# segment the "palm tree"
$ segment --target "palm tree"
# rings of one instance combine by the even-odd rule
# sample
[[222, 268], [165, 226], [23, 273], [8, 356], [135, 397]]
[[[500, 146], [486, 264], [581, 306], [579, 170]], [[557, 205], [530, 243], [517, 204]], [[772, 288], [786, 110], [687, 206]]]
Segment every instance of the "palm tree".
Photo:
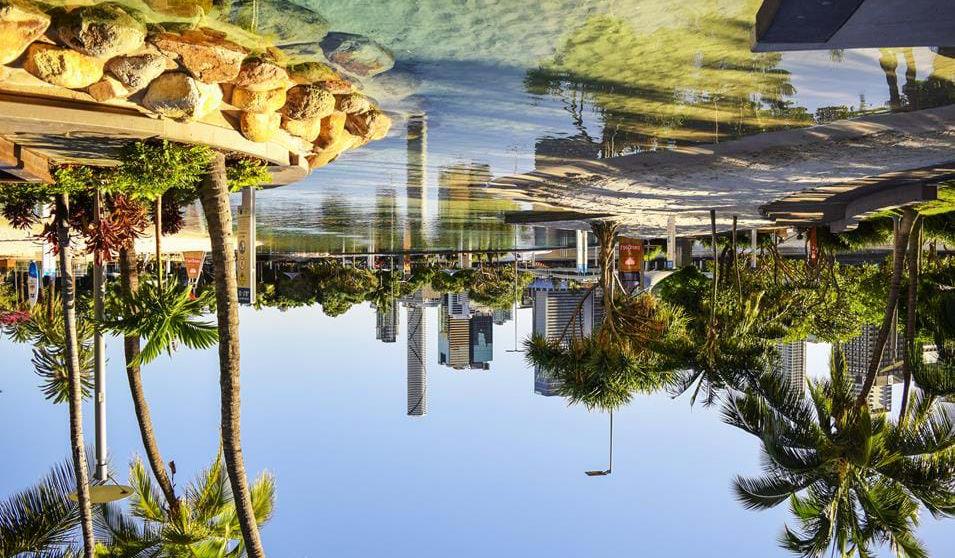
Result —
[[93, 558], [95, 544], [92, 523], [92, 512], [89, 485], [89, 475], [84, 444], [82, 416], [83, 389], [77, 337], [73, 267], [68, 220], [69, 214], [69, 194], [61, 193], [56, 196], [55, 221], [58, 245], [61, 280], [64, 333], [64, 354], [69, 380], [69, 393], [70, 437], [78, 501], [79, 505], [84, 546], [83, 551], [85, 558]]
[[[103, 506], [97, 518], [98, 535], [104, 542], [97, 554], [101, 557], [173, 556], [215, 558], [236, 558], [246, 555], [235, 505], [220, 453], [212, 465], [184, 489], [183, 494], [175, 506], [153, 487], [151, 478], [140, 460], [134, 460], [130, 468], [129, 481], [135, 490], [129, 506], [132, 518], [115, 505]], [[259, 476], [251, 487], [251, 498], [257, 523], [263, 525], [270, 519], [274, 507], [275, 489], [274, 478], [268, 473]]]
[[0, 502], [0, 556], [9, 557], [25, 555], [49, 558], [76, 555], [72, 547], [76, 528], [80, 518], [79, 508], [76, 501], [69, 496], [76, 488], [72, 462], [68, 460], [56, 465], [35, 485], [16, 493]]
[[136, 291], [122, 298], [105, 321], [105, 328], [113, 333], [138, 337], [147, 341], [133, 363], [141, 365], [147, 364], [165, 352], [170, 355], [175, 344], [181, 343], [192, 349], [205, 349], [213, 347], [219, 339], [215, 324], [198, 319], [214, 304], [213, 293], [206, 291], [193, 298], [192, 288], [163, 282], [158, 280], [140, 282]]
[[[662, 389], [674, 381], [673, 363], [668, 357], [668, 347], [680, 344], [685, 324], [682, 313], [649, 293], [631, 295], [618, 288], [614, 262], [617, 225], [611, 222], [599, 222], [592, 225], [600, 246], [598, 255], [601, 271], [601, 281], [582, 294], [577, 307], [559, 337], [551, 340], [538, 336], [526, 340], [524, 344], [528, 362], [552, 374], [558, 381], [558, 393], [566, 397], [572, 404], [581, 403], [592, 409], [597, 408], [610, 411], [628, 403], [635, 392], [652, 392]], [[596, 294], [598, 286], [601, 290], [604, 318], [589, 335], [583, 335], [581, 313], [585, 301]]]
[[918, 290], [920, 275], [922, 243], [922, 228], [923, 220], [921, 215], [915, 217], [915, 221], [909, 238], [908, 255], [908, 283], [906, 305], [905, 350], [903, 357], [903, 389], [900, 413], [900, 420], [904, 420], [909, 401], [912, 376], [913, 361], [915, 357], [917, 330], [917, 312]]
[[951, 516], [955, 511], [955, 429], [945, 413], [932, 404], [913, 405], [909, 420], [899, 424], [892, 423], [885, 413], [872, 414], [867, 407], [857, 407], [842, 350], [837, 345], [830, 360], [831, 380], [809, 383], [809, 399], [802, 390], [793, 390], [780, 374], [765, 373], [750, 393], [728, 393], [723, 418], [730, 424], [761, 438], [764, 475], [755, 478], [737, 477], [734, 486], [737, 497], [748, 509], [770, 509], [786, 501], [801, 527], [797, 531], [786, 527], [780, 540], [782, 546], [805, 557], [822, 556], [829, 549], [843, 557], [868, 557], [873, 543], [888, 543], [898, 556], [915, 557], [927, 556], [915, 533], [921, 505], [938, 517]]
[[902, 209], [902, 216], [896, 228], [893, 252], [893, 267], [884, 315], [865, 379], [860, 392], [856, 400], [856, 406], [861, 408], [866, 405], [867, 398], [878, 373], [884, 349], [896, 317], [895, 313], [901, 288], [901, 281], [905, 260], [905, 255], [911, 233], [918, 217], [914, 208], [908, 207]]
[[[143, 445], [149, 465], [166, 500], [171, 506], [176, 507], [178, 500], [172, 483], [159, 449], [152, 423], [150, 408], [146, 398], [141, 375], [141, 352], [139, 331], [122, 332], [124, 339], [124, 352], [127, 378]], [[122, 299], [126, 301], [134, 300], [139, 291], [138, 260], [134, 244], [130, 243], [127, 247], [120, 249], [119, 253]]]
[[212, 246], [217, 319], [218, 325], [221, 404], [221, 436], [226, 467], [234, 496], [236, 513], [249, 558], [264, 558], [265, 554], [260, 538], [241, 451], [240, 420], [240, 363], [236, 266], [228, 182], [224, 155], [216, 152], [212, 157], [200, 187], [200, 198], [205, 214]]

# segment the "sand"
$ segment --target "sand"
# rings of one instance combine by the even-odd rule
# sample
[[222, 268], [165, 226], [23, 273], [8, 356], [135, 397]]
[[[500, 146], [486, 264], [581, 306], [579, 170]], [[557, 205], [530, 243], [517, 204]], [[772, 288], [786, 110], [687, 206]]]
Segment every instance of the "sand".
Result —
[[492, 180], [492, 185], [556, 207], [596, 213], [611, 213], [634, 232], [643, 236], [665, 235], [667, 217], [674, 213], [680, 234], [701, 234], [709, 228], [709, 209], [717, 209], [720, 226], [725, 228], [736, 214], [743, 229], [771, 225], [759, 213], [760, 206], [791, 193], [859, 178], [955, 161], [955, 106], [907, 113], [879, 114], [804, 129], [775, 132], [719, 144], [632, 155], [609, 159], [543, 163], [535, 172]]

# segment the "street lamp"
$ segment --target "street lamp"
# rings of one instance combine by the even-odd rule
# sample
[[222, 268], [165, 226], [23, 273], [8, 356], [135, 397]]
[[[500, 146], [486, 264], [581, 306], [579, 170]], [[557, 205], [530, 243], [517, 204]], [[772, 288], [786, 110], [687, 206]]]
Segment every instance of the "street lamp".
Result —
[[607, 476], [612, 473], [613, 451], [613, 411], [610, 411], [609, 432], [609, 457], [608, 468], [605, 470], [586, 471], [585, 474], [590, 477], [601, 476]]

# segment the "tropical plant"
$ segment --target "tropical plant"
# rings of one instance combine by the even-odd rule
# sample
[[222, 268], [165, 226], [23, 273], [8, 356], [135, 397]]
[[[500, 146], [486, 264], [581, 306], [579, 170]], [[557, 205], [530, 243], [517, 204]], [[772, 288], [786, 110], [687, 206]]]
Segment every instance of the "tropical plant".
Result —
[[71, 460], [56, 465], [34, 485], [18, 492], [0, 502], [0, 556], [6, 557], [29, 556], [44, 558], [75, 556], [77, 552], [74, 548], [76, 529], [80, 520], [79, 504], [69, 495], [75, 491], [76, 485]]
[[225, 156], [215, 152], [205, 170], [200, 189], [200, 197], [208, 226], [212, 249], [219, 347], [221, 409], [220, 430], [224, 459], [234, 497], [237, 520], [249, 558], [264, 558], [265, 554], [260, 537], [241, 450], [240, 419], [240, 349], [235, 249]]
[[945, 412], [928, 400], [912, 406], [908, 421], [893, 423], [885, 413], [870, 413], [868, 406], [857, 407], [844, 356], [838, 344], [831, 355], [829, 380], [809, 381], [809, 398], [803, 390], [792, 390], [787, 378], [775, 373], [764, 373], [748, 393], [728, 392], [723, 411], [726, 422], [758, 437], [762, 445], [763, 476], [737, 478], [734, 484], [737, 497], [748, 509], [761, 510], [775, 507], [787, 501], [800, 529], [785, 528], [780, 540], [782, 546], [805, 557], [823, 556], [829, 549], [843, 557], [869, 557], [875, 544], [888, 544], [898, 556], [915, 557], [927, 556], [915, 533], [922, 505], [936, 517], [950, 517], [955, 510], [955, 428]]
[[193, 349], [208, 349], [218, 342], [218, 334], [214, 323], [200, 319], [215, 303], [212, 291], [205, 291], [194, 296], [191, 287], [147, 280], [140, 283], [136, 291], [128, 295], [120, 294], [109, 299], [107, 316], [103, 325], [107, 330], [119, 335], [134, 336], [147, 341], [134, 362], [141, 365], [152, 361], [164, 352], [171, 355], [174, 346], [179, 343]]
[[[175, 505], [164, 499], [162, 492], [156, 490], [142, 462], [137, 458], [130, 466], [129, 481], [134, 490], [129, 509], [130, 516], [115, 504], [104, 505], [97, 517], [97, 535], [102, 541], [97, 550], [97, 557], [108, 558], [151, 556], [221, 558], [238, 558], [246, 555], [233, 497], [220, 453], [211, 466], [186, 487]], [[268, 522], [274, 509], [275, 489], [274, 477], [264, 472], [253, 483], [250, 490], [253, 510], [257, 524], [262, 525]]]
[[[581, 403], [590, 408], [612, 410], [627, 403], [635, 392], [650, 392], [662, 389], [674, 381], [675, 362], [670, 359], [670, 347], [682, 345], [685, 323], [683, 312], [649, 293], [631, 295], [618, 288], [614, 262], [617, 225], [612, 222], [596, 222], [593, 226], [600, 248], [598, 255], [601, 271], [600, 282], [580, 293], [578, 304], [560, 335], [552, 339], [535, 336], [525, 341], [526, 357], [529, 363], [545, 371], [557, 380], [558, 392], [568, 398], [571, 403]], [[589, 332], [583, 331], [582, 308], [589, 297], [595, 297], [594, 304], [602, 309], [603, 319]]]

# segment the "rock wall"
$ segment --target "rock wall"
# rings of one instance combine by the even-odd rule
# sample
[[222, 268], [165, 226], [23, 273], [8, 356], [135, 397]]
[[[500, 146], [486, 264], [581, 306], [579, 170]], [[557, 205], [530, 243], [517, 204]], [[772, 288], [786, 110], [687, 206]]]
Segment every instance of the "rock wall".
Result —
[[[251, 30], [264, 33], [257, 48], [242, 47], [216, 20], [217, 29], [199, 25], [212, 6], [192, 3], [187, 11], [183, 2], [156, 0], [147, 2], [155, 12], [144, 14], [111, 2], [91, 6], [43, 8], [26, 0], [0, 0], [0, 64], [20, 68], [52, 86], [84, 91], [99, 103], [124, 99], [159, 117], [185, 121], [200, 120], [216, 111], [239, 116], [226, 119], [249, 140], [256, 142], [271, 142], [281, 130], [313, 146], [307, 156], [311, 168], [321, 167], [348, 150], [385, 137], [392, 122], [373, 100], [359, 92], [353, 78], [369, 77], [388, 70], [395, 64], [391, 53], [367, 37], [328, 32], [323, 19], [317, 14], [283, 0], [262, 0], [255, 4], [234, 0], [222, 16], [247, 38]], [[176, 20], [183, 16], [194, 17], [190, 24]]]

